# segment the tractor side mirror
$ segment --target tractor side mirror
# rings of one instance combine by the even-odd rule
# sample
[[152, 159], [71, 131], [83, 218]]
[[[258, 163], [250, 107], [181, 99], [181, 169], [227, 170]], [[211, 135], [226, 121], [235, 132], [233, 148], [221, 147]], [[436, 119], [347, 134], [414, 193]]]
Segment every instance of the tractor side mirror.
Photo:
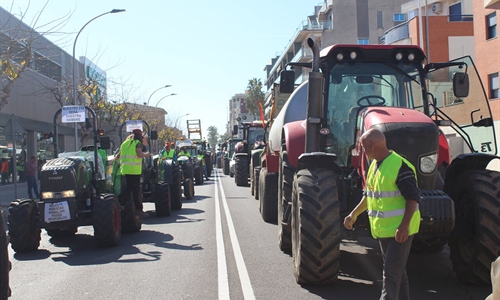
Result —
[[153, 140], [157, 140], [158, 138], [158, 132], [156, 131], [151, 131], [151, 135], [150, 139]]
[[111, 145], [110, 138], [109, 136], [102, 136], [99, 138], [100, 142], [100, 148], [105, 150], [110, 149], [111, 149]]
[[234, 135], [238, 134], [238, 125], [234, 125], [233, 128], [232, 134]]
[[283, 93], [292, 93], [294, 89], [295, 75], [295, 71], [292, 70], [288, 71], [285, 70], [280, 73], [280, 92]]
[[457, 72], [453, 74], [453, 90], [455, 97], [459, 98], [463, 98], [468, 96], [469, 94], [469, 81], [468, 74], [466, 73], [461, 72]]

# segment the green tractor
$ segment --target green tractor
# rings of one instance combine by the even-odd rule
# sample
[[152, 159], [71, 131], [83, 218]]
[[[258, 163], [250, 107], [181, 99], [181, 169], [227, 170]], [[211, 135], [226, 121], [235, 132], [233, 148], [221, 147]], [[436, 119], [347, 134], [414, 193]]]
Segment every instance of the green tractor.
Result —
[[224, 175], [230, 175], [230, 161], [233, 155], [237, 143], [243, 141], [243, 139], [239, 138], [233, 138], [229, 139], [224, 143], [222, 145], [225, 150], [223, 151], [222, 166], [223, 171]]
[[235, 145], [235, 152], [236, 150], [235, 159], [235, 170], [234, 172], [235, 182], [237, 186], [247, 186], [249, 177], [252, 191], [253, 192], [254, 181], [253, 177], [254, 167], [260, 165], [260, 155], [264, 147], [265, 125], [262, 121], [255, 121], [251, 122], [241, 122], [239, 127], [236, 124], [233, 129], [233, 134], [237, 134], [238, 129], [243, 129], [243, 140]]
[[44, 164], [40, 173], [40, 190], [41, 198], [38, 202], [33, 199], [18, 199], [12, 202], [9, 207], [8, 225], [11, 247], [16, 252], [27, 252], [36, 250], [39, 246], [41, 237], [41, 228], [45, 229], [48, 235], [54, 238], [74, 236], [79, 226], [93, 225], [94, 231], [94, 237], [97, 245], [102, 247], [115, 246], [120, 242], [122, 225], [120, 212], [121, 206], [116, 196], [109, 193], [101, 193], [101, 183], [105, 181], [104, 167], [102, 161], [97, 152], [99, 141], [103, 149], [109, 146], [109, 141], [104, 143], [105, 139], [100, 140], [97, 130], [97, 120], [95, 112], [90, 108], [86, 106], [84, 108], [92, 115], [94, 136], [94, 152], [82, 151], [59, 154], [57, 139], [58, 135], [57, 120], [64, 108], [59, 108], [54, 115], [54, 133], [53, 141], [55, 158]]
[[[193, 142], [189, 140], [177, 140], [176, 143], [176, 151], [181, 148], [185, 147], [191, 157], [183, 156], [177, 157], [177, 162], [179, 166], [180, 170], [182, 186], [184, 190], [184, 196], [189, 200], [194, 197], [194, 189], [195, 167], [195, 162], [191, 156], [195, 153], [192, 149], [193, 147]], [[201, 170], [201, 167], [199, 165], [198, 170]]]
[[[143, 203], [147, 202], [151, 202], [155, 203], [155, 207], [156, 215], [160, 217], [170, 216], [171, 212], [170, 188], [169, 183], [162, 180], [156, 175], [163, 172], [164, 164], [153, 165], [154, 157], [143, 158], [142, 162], [141, 189], [140, 194]], [[126, 183], [125, 178], [120, 172], [120, 160], [114, 160], [113, 163], [111, 177], [111, 192], [118, 197], [120, 203], [124, 208], [122, 211], [122, 230], [125, 232], [136, 232], [140, 230], [142, 226], [142, 219], [137, 216], [132, 194], [132, 192], [125, 192]], [[123, 122], [119, 129], [120, 135], [120, 146], [123, 142], [124, 128], [127, 125], [126, 132], [130, 132], [137, 127], [141, 129], [146, 127], [145, 131], [147, 135], [148, 141], [156, 139], [157, 135], [156, 131], [151, 132], [148, 123], [143, 120], [135, 120]], [[149, 144], [145, 149], [149, 151]]]

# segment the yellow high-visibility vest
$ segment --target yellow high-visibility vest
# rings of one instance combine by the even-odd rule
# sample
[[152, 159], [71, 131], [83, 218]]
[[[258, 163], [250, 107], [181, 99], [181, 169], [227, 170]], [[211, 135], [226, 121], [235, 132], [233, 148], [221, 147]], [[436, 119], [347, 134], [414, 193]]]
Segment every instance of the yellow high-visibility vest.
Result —
[[139, 141], [137, 140], [133, 140], [127, 139], [121, 144], [120, 149], [120, 171], [122, 175], [140, 175], [142, 171], [142, 159], [137, 156], [136, 148]]
[[[367, 177], [366, 191], [367, 207], [372, 236], [375, 238], [382, 238], [395, 237], [396, 230], [401, 223], [405, 212], [406, 202], [396, 184], [398, 172], [404, 160], [413, 171], [417, 180], [414, 166], [395, 152], [391, 152], [389, 156], [385, 158], [381, 165], [377, 169], [377, 162], [373, 161], [369, 169]], [[417, 206], [409, 225], [409, 236], [418, 233], [420, 222], [420, 212]]]

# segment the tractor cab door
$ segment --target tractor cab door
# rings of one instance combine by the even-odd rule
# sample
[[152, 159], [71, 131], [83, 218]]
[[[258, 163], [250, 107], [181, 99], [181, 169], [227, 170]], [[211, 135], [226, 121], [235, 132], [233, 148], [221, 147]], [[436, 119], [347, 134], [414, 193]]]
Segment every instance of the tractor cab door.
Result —
[[[494, 95], [487, 95], [484, 90], [482, 83], [476, 68], [470, 56], [466, 56], [452, 61], [453, 62], [464, 62], [464, 67], [452, 66], [435, 70], [428, 74], [428, 91], [432, 97], [431, 110], [434, 119], [441, 120], [451, 120], [450, 126], [440, 126], [449, 141], [451, 154], [453, 158], [462, 153], [468, 148], [470, 152], [477, 152], [494, 155], [498, 154], [497, 143], [495, 136], [494, 124], [488, 98], [494, 97]], [[463, 85], [467, 83], [467, 79], [469, 86], [468, 91], [463, 89]]]

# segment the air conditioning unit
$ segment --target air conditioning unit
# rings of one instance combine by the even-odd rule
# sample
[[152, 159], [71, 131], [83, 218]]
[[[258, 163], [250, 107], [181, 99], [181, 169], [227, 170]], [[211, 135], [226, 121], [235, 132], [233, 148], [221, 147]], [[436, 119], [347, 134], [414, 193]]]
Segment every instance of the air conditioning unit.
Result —
[[433, 13], [438, 14], [440, 14], [442, 12], [443, 6], [441, 2], [437, 2], [433, 4], [432, 5], [431, 9]]

